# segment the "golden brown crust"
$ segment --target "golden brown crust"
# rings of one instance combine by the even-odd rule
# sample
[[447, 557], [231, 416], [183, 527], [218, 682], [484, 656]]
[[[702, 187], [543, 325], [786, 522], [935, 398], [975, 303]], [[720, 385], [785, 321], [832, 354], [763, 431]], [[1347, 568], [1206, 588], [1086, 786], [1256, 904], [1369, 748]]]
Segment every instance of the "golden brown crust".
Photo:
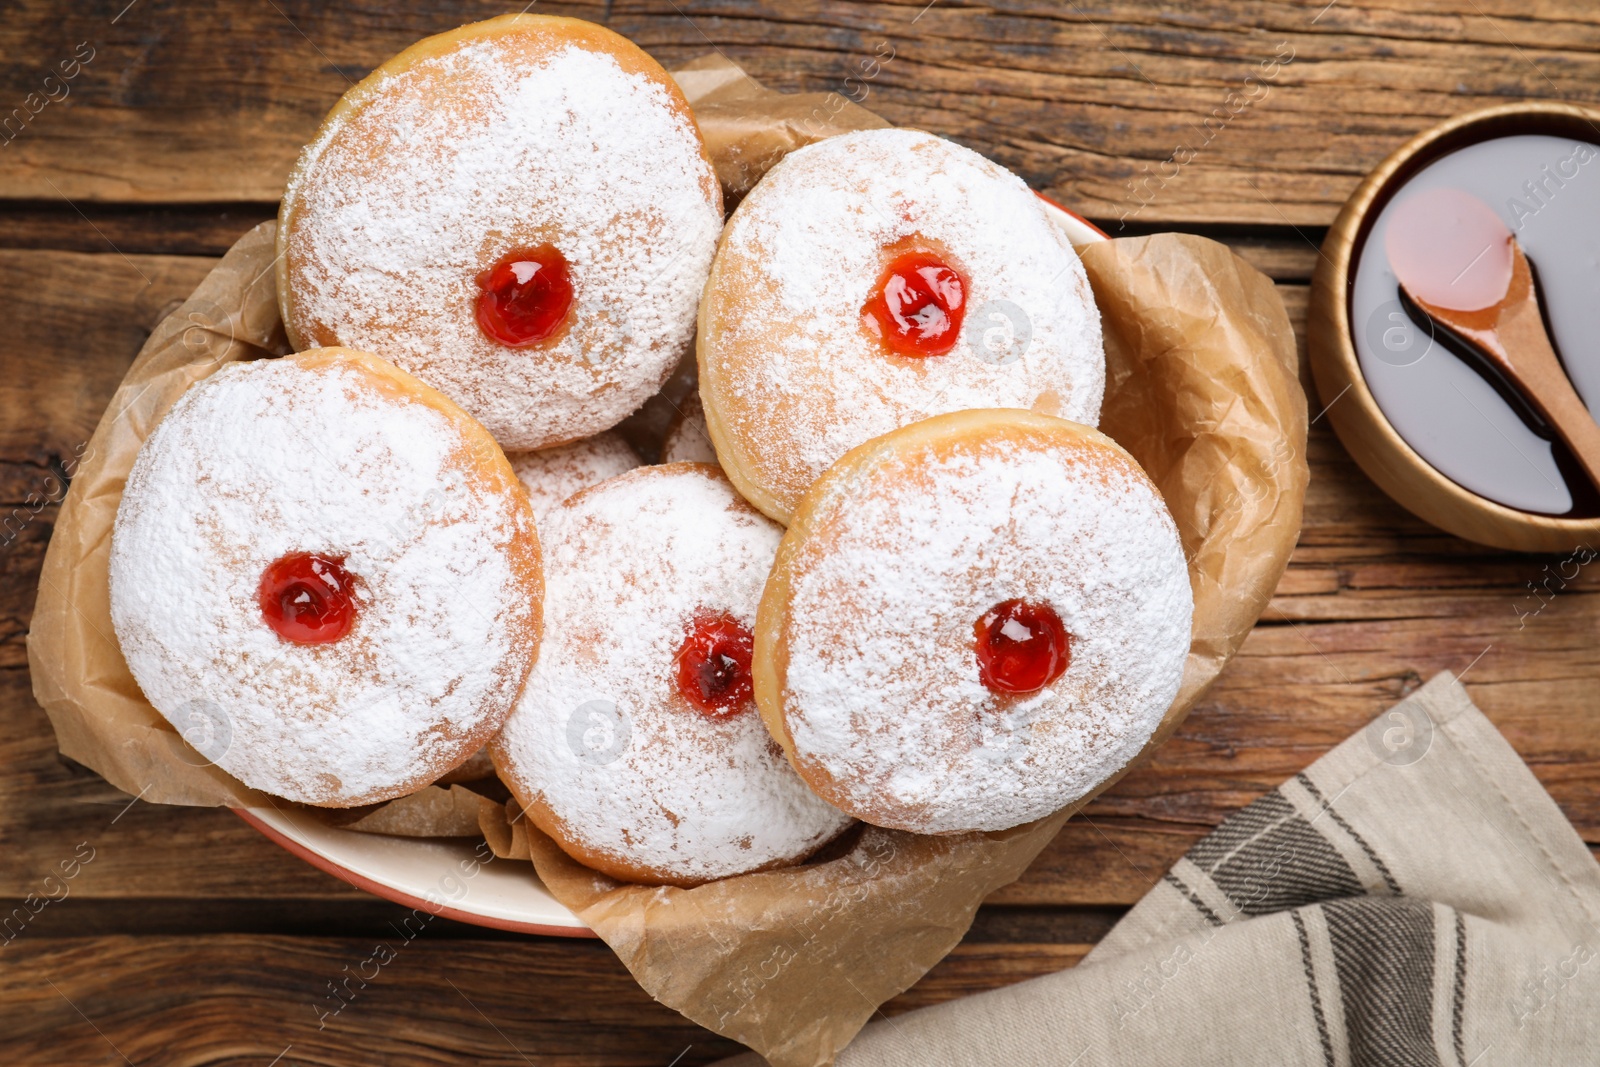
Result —
[[[543, 575], [541, 549], [524, 488], [516, 477], [502, 450], [481, 424], [443, 394], [377, 356], [350, 348], [329, 347], [283, 356], [313, 370], [335, 367], [358, 369], [372, 389], [391, 398], [419, 403], [446, 416], [459, 432], [462, 439], [453, 459], [466, 478], [492, 493], [512, 496], [531, 516], [523, 529], [513, 531], [507, 551], [519, 584], [534, 607], [522, 620], [513, 621], [515, 641], [537, 648], [542, 638]], [[413, 793], [458, 767], [486, 745], [499, 731], [501, 720], [488, 719], [461, 744], [461, 759], [437, 766], [416, 781], [398, 784], [383, 797], [361, 798], [343, 806], [353, 806]], [[526, 679], [526, 671], [518, 686], [518, 693]], [[529, 670], [537, 656], [528, 659]]]
[[801, 552], [827, 551], [828, 523], [834, 505], [871, 490], [868, 482], [875, 469], [884, 461], [925, 446], [944, 456], [968, 443], [1010, 440], [1021, 446], [1046, 442], [1052, 447], [1093, 451], [1107, 464], [1147, 478], [1135, 460], [1113, 440], [1091, 427], [1019, 409], [976, 409], [945, 414], [914, 423], [857, 446], [828, 469], [800, 500], [782, 541], [758, 609], [752, 669], [756, 706], [766, 726], [795, 770], [823, 799], [867, 822], [890, 827], [900, 825], [899, 813], [863, 808], [824, 767], [797, 754], [784, 703], [788, 665], [788, 641], [794, 622], [789, 609]]
[[[1104, 374], [1098, 315], [1075, 254], [1019, 179], [964, 148], [911, 128], [846, 133], [789, 155], [740, 203], [725, 227], [704, 289], [697, 321], [696, 356], [707, 427], [720, 463], [741, 493], [774, 521], [787, 524], [807, 488], [832, 461], [863, 440], [936, 413], [970, 406], [1013, 407], [1092, 423], [1098, 413]], [[963, 274], [971, 317], [954, 347], [934, 358], [911, 357], [891, 352], [866, 325], [861, 310], [881, 273], [901, 252], [930, 251]], [[990, 357], [987, 325], [1002, 322], [1016, 333], [1011, 355]], [[1050, 276], [1064, 280], [1059, 292], [1039, 283]], [[972, 207], [993, 202], [993, 214]]]
[[[524, 15], [496, 18], [425, 39], [383, 64], [336, 103], [292, 171], [279, 212], [276, 266], [280, 311], [293, 348], [347, 344], [377, 352], [448, 393], [483, 422], [508, 449], [533, 450], [582, 439], [613, 426], [657, 390], [692, 343], [691, 320], [722, 214], [721, 190], [691, 110], [676, 83], [647, 53], [606, 28], [576, 19]], [[548, 337], [513, 350], [485, 334], [476, 319], [474, 282], [511, 252], [548, 244], [568, 257], [574, 296], [565, 318]], [[605, 124], [606, 98], [579, 76], [542, 79], [536, 71], [578, 53], [602, 58], [609, 86], [625, 86], [628, 123], [611, 125], [597, 164], [580, 141], [555, 134], [527, 143], [534, 119], [502, 110], [506, 78], [458, 74], [456, 69], [527, 72], [526, 84], [569, 95], [584, 128]], [[501, 151], [532, 154], [534, 174], [524, 183], [466, 184], [461, 165]], [[423, 117], [442, 131], [443, 159], [415, 147], [407, 130]], [[660, 245], [680, 250], [663, 268], [646, 263]], [[604, 195], [572, 196], [579, 175], [591, 179]], [[404, 268], [383, 260], [393, 248]]]
[[[736, 439], [722, 420], [719, 403], [702, 403], [703, 418], [720, 466], [743, 497], [764, 514], [775, 521], [786, 524], [790, 521], [789, 509], [773, 494], [766, 492], [758, 481], [750, 476], [736, 447]], [[700, 390], [714, 389], [710, 353], [717, 351], [720, 343], [718, 294], [729, 288], [723, 277], [727, 261], [723, 253], [728, 233], [726, 228], [719, 240], [698, 313], [695, 347]]]
[[[691, 888], [708, 883], [703, 879], [685, 879], [655, 868], [627, 863], [613, 853], [588, 848], [581, 843], [579, 835], [571, 831], [536, 791], [530, 792], [520, 787], [517, 778], [510, 771], [498, 746], [491, 744], [489, 750], [497, 775], [510, 791], [527, 819], [572, 859], [608, 877], [633, 884]], [[805, 861], [809, 856], [775, 861], [743, 873], [754, 873], [794, 866]]]
[[[625, 72], [649, 77], [665, 91], [679, 112], [698, 131], [694, 114], [678, 85], [654, 59], [628, 39], [598, 24], [568, 17], [514, 13], [466, 25], [418, 41], [374, 69], [339, 99], [323, 120], [310, 143], [319, 143], [333, 127], [342, 125], [365, 106], [385, 80], [469, 41], [521, 35], [527, 40], [530, 59], [537, 59], [569, 44], [610, 55]], [[289, 176], [278, 218], [276, 273], [280, 310], [291, 345], [298, 350], [308, 347], [294, 304], [288, 243], [297, 218], [295, 191], [308, 161], [303, 154]], [[707, 165], [706, 195], [721, 211], [721, 192], [702, 136], [700, 152]], [[491, 265], [487, 258], [480, 269]]]
[[[497, 772], [529, 820], [575, 860], [610, 877], [639, 884], [691, 887], [711, 880], [684, 863], [653, 866], [634, 847], [595, 844], [610, 835], [598, 835], [596, 821], [606, 816], [562, 800], [563, 786], [559, 774], [542, 772], [537, 761], [548, 750], [530, 748], [530, 737], [514, 718], [488, 748]], [[621, 758], [623, 764], [659, 765], [661, 772], [701, 761], [728, 762], [728, 774], [789, 776], [760, 726], [748, 721], [749, 737], [768, 753], [760, 765], [731, 770], [738, 749], [726, 747], [727, 734], [707, 734], [694, 730], [657, 730], [659, 723], [672, 723], [682, 716], [689, 725], [705, 721], [665, 673], [658, 688], [650, 670], [635, 662], [627, 666], [653, 678], [642, 699], [626, 701], [632, 726], [630, 747]], [[594, 499], [619, 490], [619, 483], [697, 477], [714, 484], [743, 522], [771, 531], [768, 547], [776, 543], [776, 530], [733, 493], [720, 469], [711, 464], [678, 462], [641, 468], [577, 492], [562, 505], [563, 512], [585, 513], [588, 507], [604, 507]], [[810, 843], [800, 841], [764, 862], [740, 867], [741, 874], [801, 864], [851, 823], [831, 810], [828, 816], [838, 821], [838, 830]], [[676, 827], [679, 818], [704, 818], [677, 805], [686, 798], [651, 789], [648, 803], [665, 812]], [[589, 558], [597, 549], [593, 542], [573, 541], [551, 548], [555, 559], [566, 559], [570, 548]], [[636, 834], [653, 832], [633, 821], [638, 815], [631, 812], [615, 825], [624, 841], [634, 842]], [[647, 626], [675, 627], [681, 605], [653, 614]], [[670, 566], [643, 549], [638, 566], [654, 573]], [[751, 608], [765, 569], [765, 557], [747, 585]], [[802, 797], [820, 810], [827, 810], [795, 780], [789, 800]], [[556, 633], [562, 633], [563, 605], [552, 603], [551, 621]], [[546, 653], [572, 652], [555, 638]], [[542, 705], [519, 708], [517, 715], [540, 714]], [[600, 625], [616, 628], [617, 620], [601, 613]], [[584, 604], [582, 614], [595, 616], [597, 605]], [[535, 701], [541, 692], [537, 678], [529, 695]], [[559, 660], [549, 660], [544, 667], [559, 669]], [[661, 849], [645, 854], [651, 861], [661, 855]], [[677, 758], [662, 762], [660, 753], [670, 753]], [[648, 738], [649, 750], [638, 748]], [[632, 573], [622, 575], [634, 585]], [[757, 843], [764, 854], [770, 847]], [[603, 684], [594, 691], [610, 691]]]

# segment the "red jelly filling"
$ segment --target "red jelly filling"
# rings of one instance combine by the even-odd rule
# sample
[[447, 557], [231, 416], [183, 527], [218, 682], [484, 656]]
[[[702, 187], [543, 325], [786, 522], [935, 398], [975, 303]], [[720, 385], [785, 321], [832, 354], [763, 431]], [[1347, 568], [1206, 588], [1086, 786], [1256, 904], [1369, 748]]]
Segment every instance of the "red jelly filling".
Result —
[[1070, 661], [1070, 636], [1058, 614], [1046, 604], [1013, 599], [999, 603], [981, 616], [974, 626], [980, 681], [993, 692], [1008, 694], [1032, 693], [1056, 681], [1066, 670]]
[[567, 261], [555, 247], [547, 243], [536, 248], [515, 250], [501, 258], [493, 267], [477, 275], [476, 282], [480, 289], [476, 310], [478, 324], [487, 337], [508, 346], [519, 347], [536, 344], [550, 338], [565, 320], [573, 300], [573, 290]]
[[959, 340], [964, 313], [967, 281], [937, 254], [925, 249], [915, 249], [897, 254], [886, 267], [861, 312], [868, 332], [879, 338], [892, 353], [908, 357], [923, 357], [947, 354]]
[[343, 566], [343, 559], [308, 553], [294, 553], [279, 558], [264, 570], [258, 588], [258, 601], [265, 621], [284, 639], [297, 644], [324, 644], [337, 641], [348, 633], [355, 619], [354, 578]]
[[678, 688], [684, 697], [701, 712], [711, 718], [724, 718], [745, 710], [753, 700], [751, 665], [753, 654], [753, 637], [748, 629], [728, 613], [701, 613], [692, 621], [676, 656]]

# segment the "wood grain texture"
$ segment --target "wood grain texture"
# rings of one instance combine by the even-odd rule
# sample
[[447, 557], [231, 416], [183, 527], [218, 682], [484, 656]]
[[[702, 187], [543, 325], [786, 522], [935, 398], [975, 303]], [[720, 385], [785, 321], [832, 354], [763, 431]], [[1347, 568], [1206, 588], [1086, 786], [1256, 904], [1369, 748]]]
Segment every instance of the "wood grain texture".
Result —
[[660, 1067], [693, 1044], [681, 1063], [702, 1063], [740, 1050], [649, 999], [604, 945], [532, 940], [517, 943], [408, 941], [395, 929], [386, 938], [194, 937], [116, 937], [52, 940], [20, 938], [6, 949], [0, 975], [0, 1021], [10, 1062], [67, 1067], [99, 1063], [245, 1065], [288, 1065], [372, 1063], [415, 1065], [487, 1064], [524, 1067], [526, 1063]]
[[[110, 396], [156, 321], [189, 294], [214, 263], [210, 258], [179, 256], [127, 256], [108, 250], [97, 254], [0, 250], [0, 289], [25, 308], [25, 313], [11, 315], [3, 333], [4, 369], [0, 384], [0, 464], [42, 467], [70, 456], [86, 442]], [[12, 469], [0, 481], [9, 501], [21, 500], [16, 474]]]
[[[0, 273], [15, 310], [0, 341], [0, 769], [0, 906], [8, 911], [83, 843], [95, 849], [65, 900], [47, 907], [0, 954], [0, 1062], [24, 1064], [397, 1064], [702, 1064], [736, 1049], [649, 1000], [600, 944], [520, 938], [436, 919], [411, 943], [394, 930], [407, 914], [289, 857], [228, 812], [135, 804], [90, 773], [62, 762], [29, 689], [22, 644], [63, 478], [146, 333], [247, 227], [273, 215], [289, 166], [334, 99], [380, 61], [424, 35], [508, 10], [485, 2], [107, 0], [69, 7], [20, 0], [0, 22]], [[1220, 239], [1279, 282], [1304, 350], [1306, 295], [1325, 229], [1362, 174], [1410, 135], [1452, 113], [1522, 98], [1600, 101], [1600, 9], [1586, 0], [1255, 0], [873, 3], [846, 0], [601, 0], [536, 9], [607, 21], [670, 66], [717, 49], [781, 90], [847, 91], [896, 123], [920, 126], [975, 147], [1119, 236], [1182, 228]], [[1330, 415], [1312, 424], [1312, 477], [1302, 538], [1265, 618], [1172, 742], [1069, 825], [1024, 876], [982, 908], [966, 941], [922, 982], [884, 1007], [887, 1015], [1071, 966], [1174, 861], [1221, 818], [1303, 767], [1440, 669], [1453, 669], [1593, 847], [1600, 847], [1599, 566], [1481, 549], [1422, 524], [1374, 488], [1329, 431]], [[328, 986], [372, 958], [378, 941], [399, 945], [394, 959], [331, 1020]], [[86, 44], [94, 56], [64, 81], [60, 65]], [[862, 62], [890, 47], [895, 57], [862, 82]]]
[[[540, 5], [539, 11], [606, 21], [670, 66], [716, 49], [779, 89], [847, 91], [891, 120], [953, 137], [1000, 161], [1065, 204], [1096, 219], [1326, 225], [1361, 175], [1406, 137], [1451, 114], [1517, 98], [1600, 101], [1600, 10], [1582, 0], [1554, 0], [1531, 10], [1513, 0], [1341, 1], [1196, 0], [1175, 11], [1135, 0], [1063, 4], [1040, 0], [984, 5], [836, 0], [621, 2]], [[17, 115], [0, 155], [0, 186], [7, 196], [43, 201], [276, 202], [294, 158], [331, 104], [352, 82], [418, 37], [506, 10], [481, 1], [405, 5], [235, 0], [203, 5], [141, 0], [112, 22], [127, 0], [104, 0], [67, 9], [26, 3], [0, 27], [3, 54], [20, 57], [0, 76], [0, 116]], [[47, 102], [45, 78], [86, 42], [94, 57], [70, 81], [49, 83], [60, 102]], [[863, 82], [861, 65], [890, 47], [895, 57]]]
[[128, 204], [79, 201], [70, 204], [58, 198], [52, 201], [5, 200], [0, 217], [0, 248], [48, 250], [93, 253], [117, 251], [129, 255], [173, 255], [220, 257], [250, 228], [277, 215], [275, 203], [163, 204]]
[[[5, 1034], [8, 1062], [73, 1067], [94, 1063], [260, 1065], [380, 1063], [401, 1067], [462, 1064], [617, 1067], [701, 1064], [742, 1050], [739, 1045], [711, 1034], [650, 999], [606, 947], [596, 942], [450, 942], [406, 937], [398, 928], [368, 939], [235, 936], [175, 937], [17, 938], [0, 957], [0, 1032]], [[887, 1016], [1064, 969], [1082, 959], [1088, 945], [961, 945], [910, 990], [882, 1006]]]

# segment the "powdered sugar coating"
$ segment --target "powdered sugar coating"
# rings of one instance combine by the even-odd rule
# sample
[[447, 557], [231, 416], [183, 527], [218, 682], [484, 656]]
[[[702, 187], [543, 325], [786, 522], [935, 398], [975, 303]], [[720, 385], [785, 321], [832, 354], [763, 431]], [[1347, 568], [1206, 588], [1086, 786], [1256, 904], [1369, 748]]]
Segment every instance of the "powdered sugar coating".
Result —
[[[208, 758], [250, 787], [306, 803], [348, 807], [410, 792], [468, 757], [507, 716], [536, 648], [537, 550], [531, 513], [509, 479], [490, 486], [463, 459], [469, 443], [456, 423], [435, 408], [374, 388], [370, 374], [346, 365], [309, 369], [292, 358], [231, 364], [189, 390], [173, 407], [139, 451], [118, 511], [110, 560], [111, 614], [124, 656], [146, 698]], [[263, 569], [283, 555], [305, 551], [341, 556], [360, 585], [352, 632], [333, 644], [309, 646], [288, 643], [265, 623], [256, 597]], [[518, 569], [512, 543], [532, 553], [534, 573]]]
[[753, 708], [719, 721], [695, 711], [675, 688], [675, 657], [689, 623], [700, 610], [725, 611], [753, 628], [757, 604], [782, 531], [741, 500], [718, 470], [702, 464], [675, 464], [643, 468], [584, 491], [560, 507], [545, 527], [547, 580], [546, 643], [515, 711], [492, 747], [498, 766], [539, 825], [604, 869], [682, 883], [699, 882], [799, 860], [839, 833], [851, 820], [812, 794], [783, 758]]
[[[1089, 792], [1141, 751], [1177, 692], [1189, 644], [1192, 596], [1177, 530], [1158, 493], [1133, 462], [1109, 444], [1056, 446], [1039, 438], [978, 437], [891, 452], [864, 475], [844, 480], [816, 507], [814, 532], [796, 551], [784, 630], [787, 654], [782, 694], [784, 722], [800, 762], [826, 778], [825, 796], [872, 823], [928, 833], [1002, 829], [1048, 815]], [[1012, 597], [1047, 603], [1058, 613], [1072, 637], [1070, 667], [1056, 683], [1027, 697], [997, 696], [980, 683], [973, 625], [989, 608]]]
[[696, 462], [717, 464], [715, 449], [708, 434], [701, 400], [696, 392], [690, 395], [684, 402], [677, 416], [670, 425], [662, 443], [661, 462]]
[[[1098, 420], [1105, 374], [1099, 314], [1079, 258], [1042, 203], [1016, 176], [968, 149], [917, 130], [886, 129], [845, 134], [796, 150], [774, 167], [737, 209], [728, 225], [703, 305], [699, 352], [702, 396], [723, 463], [743, 491], [767, 513], [785, 521], [803, 492], [833, 461], [863, 442], [932, 414], [974, 408], [1022, 407], [1092, 426]], [[919, 359], [893, 356], [862, 325], [862, 308], [888, 261], [887, 249], [912, 237], [939, 250], [969, 280], [962, 340], [946, 355]]]
[[542, 521], [559, 505], [578, 491], [638, 467], [643, 462], [625, 440], [615, 432], [607, 431], [590, 438], [560, 446], [507, 456], [527, 492], [536, 518]]
[[[506, 449], [526, 450], [589, 436], [618, 423], [658, 389], [691, 343], [696, 307], [722, 221], [719, 192], [692, 119], [674, 96], [664, 73], [626, 69], [590, 40], [568, 42], [553, 20], [529, 16], [507, 30], [468, 38], [358, 87], [359, 105], [331, 122], [305, 152], [284, 199], [280, 250], [285, 253], [286, 323], [301, 346], [344, 344], [381, 354], [450, 396], [484, 423]], [[575, 296], [568, 330], [559, 340], [529, 348], [508, 348], [486, 338], [475, 321], [476, 276], [509, 251], [552, 242], [569, 263]], [[648, 62], [632, 45], [606, 35]]]

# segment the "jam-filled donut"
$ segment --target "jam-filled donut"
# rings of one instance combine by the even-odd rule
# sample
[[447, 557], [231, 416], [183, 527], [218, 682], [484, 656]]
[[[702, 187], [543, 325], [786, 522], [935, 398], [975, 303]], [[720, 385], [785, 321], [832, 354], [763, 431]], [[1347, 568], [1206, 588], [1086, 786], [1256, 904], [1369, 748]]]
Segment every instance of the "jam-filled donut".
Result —
[[145, 697], [205, 758], [254, 789], [317, 806], [352, 807], [410, 793], [463, 763], [497, 731], [509, 713], [539, 647], [543, 577], [533, 515], [507, 460], [483, 427], [441, 394], [375, 356], [334, 347], [288, 357], [230, 364], [186, 391], [145, 442], [130, 473], [115, 522], [110, 559], [110, 611], [123, 654]]
[[686, 462], [717, 463], [716, 453], [708, 435], [702, 404], [696, 392], [686, 399], [669, 425], [662, 444], [661, 462]]
[[971, 410], [915, 423], [855, 449], [832, 467], [805, 497], [785, 537], [760, 607], [753, 671], [759, 711], [801, 775], [826, 800], [869, 823], [927, 834], [1004, 829], [1056, 812], [1106, 782], [1141, 751], [1177, 692], [1189, 647], [1192, 597], [1179, 535], [1162, 498], [1135, 460], [1092, 428], [1019, 410]]
[[508, 458], [528, 494], [535, 516], [541, 520], [569, 497], [582, 489], [640, 466], [642, 461], [623, 437], [612, 430], [580, 441], [532, 452], [511, 454]]
[[547, 585], [544, 646], [515, 712], [489, 748], [502, 778], [534, 823], [577, 860], [614, 878], [650, 884], [686, 885], [802, 861], [852, 821], [813, 794], [787, 764], [753, 706], [749, 668], [756, 607], [782, 531], [742, 500], [716, 468], [698, 463], [644, 467], [580, 492], [562, 505], [543, 526]]
[[1016, 407], [1092, 425], [1098, 421], [1105, 374], [1099, 315], [1081, 263], [1066, 236], [1020, 179], [970, 150], [920, 131], [884, 129], [840, 135], [800, 149], [779, 162], [737, 208], [723, 236], [702, 301], [697, 347], [701, 398], [720, 463], [743, 495], [768, 515], [786, 523], [803, 492], [832, 462], [860, 443], [930, 415], [961, 409]]
[[534, 449], [586, 437], [617, 424], [659, 388], [691, 345], [695, 311], [722, 221], [720, 189], [689, 107], [672, 79], [637, 46], [603, 27], [569, 18], [525, 15], [500, 17], [425, 39], [385, 63], [343, 96], [301, 157], [281, 204], [279, 233], [279, 289], [284, 321], [295, 348], [343, 344], [376, 352], [442, 391], [478, 418], [507, 450]]

